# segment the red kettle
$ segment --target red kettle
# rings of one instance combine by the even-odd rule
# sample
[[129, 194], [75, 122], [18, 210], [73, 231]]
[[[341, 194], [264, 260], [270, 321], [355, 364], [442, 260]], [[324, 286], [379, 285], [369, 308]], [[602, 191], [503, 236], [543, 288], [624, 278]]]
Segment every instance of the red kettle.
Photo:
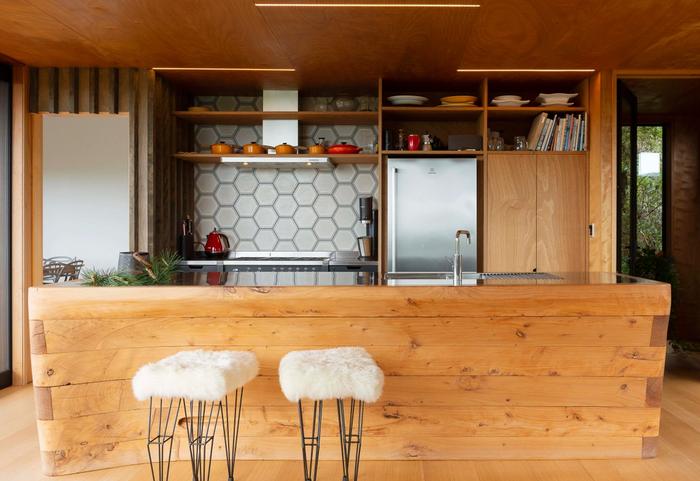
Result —
[[204, 250], [206, 255], [211, 257], [224, 255], [227, 254], [230, 248], [230, 244], [227, 236], [222, 233], [215, 228], [213, 231], [208, 234]]

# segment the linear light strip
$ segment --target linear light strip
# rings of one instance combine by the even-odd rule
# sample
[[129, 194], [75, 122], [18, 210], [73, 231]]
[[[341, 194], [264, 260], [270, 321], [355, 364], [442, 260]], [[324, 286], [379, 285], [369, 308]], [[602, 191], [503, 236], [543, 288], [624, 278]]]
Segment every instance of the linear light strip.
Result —
[[534, 72], [595, 72], [595, 69], [591, 69], [585, 68], [587, 69], [457, 69], [457, 72], [467, 73], [472, 72], [511, 72], [515, 73]]
[[255, 3], [255, 6], [260, 8], [265, 7], [294, 7], [323, 8], [480, 8], [480, 4], [454, 4], [432, 3], [345, 3]]
[[164, 71], [248, 71], [271, 72], [294, 72], [297, 70], [294, 68], [266, 68], [246, 67], [224, 68], [211, 68], [203, 67], [205, 68], [193, 67], [154, 67], [153, 70]]

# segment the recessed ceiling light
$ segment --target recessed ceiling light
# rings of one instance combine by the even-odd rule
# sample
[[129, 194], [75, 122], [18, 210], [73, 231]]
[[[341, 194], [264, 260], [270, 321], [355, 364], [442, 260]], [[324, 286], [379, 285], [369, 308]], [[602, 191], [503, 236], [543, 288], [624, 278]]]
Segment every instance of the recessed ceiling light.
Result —
[[595, 72], [595, 69], [457, 69], [457, 72], [518, 72], [520, 73], [525, 72], [590, 72]]
[[439, 3], [318, 3], [282, 3], [276, 2], [274, 3], [255, 3], [255, 7], [312, 7], [335, 8], [479, 8], [480, 4], [461, 4]]
[[292, 72], [297, 71], [293, 68], [265, 68], [249, 67], [215, 68], [210, 68], [206, 67], [202, 68], [198, 67], [154, 67], [153, 70], [162, 71], [249, 71], [272, 72]]

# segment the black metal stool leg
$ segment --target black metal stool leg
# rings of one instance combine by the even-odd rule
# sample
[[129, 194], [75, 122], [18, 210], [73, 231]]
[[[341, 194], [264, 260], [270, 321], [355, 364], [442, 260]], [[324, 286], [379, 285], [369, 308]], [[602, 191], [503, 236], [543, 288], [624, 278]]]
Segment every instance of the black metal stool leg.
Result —
[[[338, 399], [337, 401], [341, 450], [341, 459], [343, 470], [343, 481], [349, 481], [349, 471], [352, 446], [355, 445], [354, 462], [353, 481], [358, 481], [359, 466], [361, 450], [363, 427], [364, 405], [364, 401], [350, 400], [349, 418], [346, 419], [345, 406], [343, 399]], [[355, 418], [357, 421], [355, 425]]]
[[219, 417], [221, 413], [221, 402], [191, 401], [190, 400], [188, 413], [188, 402], [184, 401], [184, 408], [192, 472], [192, 481], [208, 481], [211, 474], [211, 466], [215, 435]]
[[234, 481], [234, 471], [236, 459], [237, 444], [239, 435], [243, 393], [243, 386], [235, 391], [232, 410], [229, 408], [228, 399], [228, 395], [224, 398], [223, 405], [220, 403], [222, 414], [222, 425], [228, 473], [228, 481]]
[[323, 401], [314, 401], [313, 410], [312, 431], [310, 436], [306, 435], [304, 424], [302, 401], [298, 400], [298, 409], [301, 432], [302, 450], [304, 473], [304, 481], [316, 481], [317, 477], [318, 465], [320, 448], [322, 417], [323, 405]]
[[[165, 411], [163, 399], [159, 399], [158, 406], [154, 408], [152, 396], [149, 400], [148, 430], [147, 439], [147, 448], [151, 473], [153, 481], [168, 481], [169, 477], [172, 449], [174, 431], [176, 427], [181, 402], [178, 398], [174, 416], [173, 413], [173, 407], [174, 399], [167, 400]], [[157, 410], [157, 431], [153, 435], [153, 429], [156, 422], [153, 415]], [[157, 464], [157, 469], [154, 465], [154, 457]]]

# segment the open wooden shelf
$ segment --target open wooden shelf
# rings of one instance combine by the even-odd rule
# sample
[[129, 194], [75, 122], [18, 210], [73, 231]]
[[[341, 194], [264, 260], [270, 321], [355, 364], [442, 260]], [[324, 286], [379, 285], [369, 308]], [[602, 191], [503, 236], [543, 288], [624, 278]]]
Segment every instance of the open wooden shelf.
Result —
[[532, 150], [518, 151], [511, 150], [499, 151], [490, 150], [485, 153], [490, 156], [493, 155], [501, 155], [505, 154], [510, 155], [566, 155], [572, 154], [577, 155], [584, 155], [588, 153], [588, 151], [530, 151]]
[[404, 156], [453, 156], [472, 156], [483, 155], [484, 151], [474, 151], [462, 150], [458, 151], [448, 150], [440, 150], [424, 151], [420, 150], [416, 151], [400, 150], [384, 150], [381, 155]]
[[259, 157], [280, 158], [287, 158], [292, 157], [301, 159], [308, 158], [328, 157], [334, 165], [347, 164], [376, 164], [378, 161], [378, 154], [334, 154], [312, 155], [297, 154], [285, 155], [266, 154], [262, 155], [234, 154], [219, 155], [206, 153], [195, 153], [187, 152], [174, 154], [175, 158], [195, 163], [222, 163], [222, 157], [233, 158]]
[[378, 111], [362, 111], [340, 112], [336, 111], [318, 112], [305, 111], [295, 112], [273, 112], [251, 111], [214, 111], [202, 112], [176, 111], [172, 114], [178, 118], [194, 124], [237, 125], [254, 125], [261, 124], [263, 120], [298, 120], [304, 123], [322, 125], [376, 125], [378, 121]]
[[488, 114], [489, 119], [505, 119], [514, 118], [533, 117], [543, 112], [555, 114], [566, 114], [570, 113], [577, 114], [585, 113], [586, 109], [583, 107], [577, 107], [573, 106], [569, 107], [565, 106], [534, 106], [512, 107], [493, 107], [489, 106], [486, 110]]
[[484, 108], [480, 106], [468, 107], [441, 107], [419, 106], [382, 106], [382, 114], [384, 119], [417, 120], [475, 120], [484, 112]]

